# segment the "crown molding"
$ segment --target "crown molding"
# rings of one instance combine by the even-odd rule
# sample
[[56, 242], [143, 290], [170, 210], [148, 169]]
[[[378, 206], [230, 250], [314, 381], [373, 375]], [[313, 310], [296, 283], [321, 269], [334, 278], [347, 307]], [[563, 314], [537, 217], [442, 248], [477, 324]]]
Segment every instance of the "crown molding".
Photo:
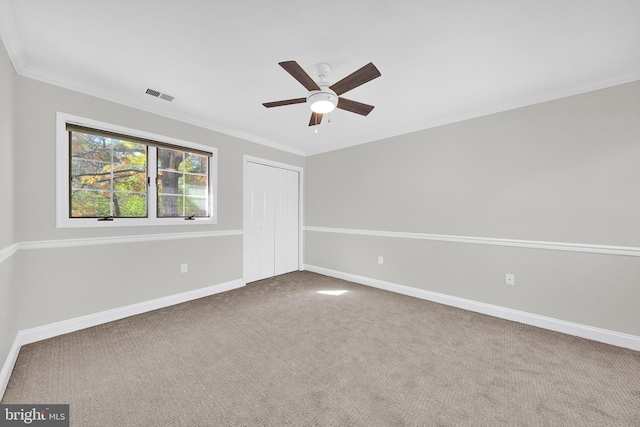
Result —
[[598, 81], [566, 89], [545, 92], [514, 102], [491, 105], [434, 119], [419, 121], [383, 134], [378, 134], [374, 137], [357, 139], [345, 144], [339, 144], [327, 145], [319, 149], [312, 149], [307, 151], [307, 156], [315, 155], [391, 138], [420, 131], [499, 113], [535, 105], [583, 94], [640, 80], [640, 71], [610, 78], [603, 79]]
[[21, 40], [15, 24], [13, 13], [9, 5], [8, 0], [0, 0], [0, 37], [4, 43], [5, 48], [7, 52], [15, 70], [19, 75], [19, 70], [24, 69], [27, 63], [25, 54]]
[[140, 110], [258, 144], [282, 151], [305, 157], [329, 152], [425, 130], [432, 128], [503, 112], [611, 87], [640, 80], [640, 71], [603, 79], [569, 88], [565, 88], [538, 93], [518, 101], [485, 106], [442, 117], [430, 118], [399, 127], [387, 132], [356, 139], [343, 143], [327, 144], [317, 148], [299, 149], [247, 132], [193, 116], [163, 110], [152, 105], [144, 104], [130, 97], [117, 95], [106, 89], [48, 71], [29, 64], [14, 19], [8, 0], [0, 0], [0, 34], [17, 74], [26, 77]]
[[103, 88], [46, 70], [29, 64], [26, 55], [8, 0], [0, 0], [0, 37], [4, 43], [6, 50], [15, 70], [18, 75], [74, 91], [168, 118], [255, 143], [305, 157], [306, 154], [304, 150], [297, 149], [263, 137], [191, 116], [179, 114], [141, 103], [131, 98], [117, 95]]
[[246, 132], [235, 129], [213, 122], [203, 120], [195, 117], [168, 111], [141, 103], [131, 98], [114, 94], [106, 89], [39, 68], [31, 65], [24, 59], [22, 64], [18, 65], [14, 62], [17, 73], [22, 76], [105, 100], [136, 109], [206, 129], [237, 138], [301, 156], [307, 155], [304, 151]]

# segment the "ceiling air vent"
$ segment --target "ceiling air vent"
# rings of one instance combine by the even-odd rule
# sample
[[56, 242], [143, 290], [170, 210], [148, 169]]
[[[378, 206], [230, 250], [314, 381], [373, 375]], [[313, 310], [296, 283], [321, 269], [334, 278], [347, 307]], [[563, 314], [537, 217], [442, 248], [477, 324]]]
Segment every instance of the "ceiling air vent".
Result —
[[174, 100], [174, 97], [165, 93], [160, 92], [150, 88], [147, 88], [145, 92], [145, 93], [155, 97], [158, 97], [162, 99], [170, 102]]

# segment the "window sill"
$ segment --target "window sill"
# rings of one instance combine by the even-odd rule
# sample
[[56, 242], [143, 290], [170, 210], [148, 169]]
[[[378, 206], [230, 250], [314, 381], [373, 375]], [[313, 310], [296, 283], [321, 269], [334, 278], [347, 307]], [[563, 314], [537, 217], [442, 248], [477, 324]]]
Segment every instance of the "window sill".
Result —
[[192, 220], [186, 220], [182, 218], [176, 219], [137, 219], [115, 218], [111, 221], [100, 221], [96, 218], [86, 219], [83, 218], [71, 219], [64, 219], [57, 222], [56, 227], [59, 228], [100, 228], [123, 227], [159, 226], [182, 226], [205, 225], [213, 225], [218, 222], [212, 218], [207, 219], [201, 218], [196, 218]]

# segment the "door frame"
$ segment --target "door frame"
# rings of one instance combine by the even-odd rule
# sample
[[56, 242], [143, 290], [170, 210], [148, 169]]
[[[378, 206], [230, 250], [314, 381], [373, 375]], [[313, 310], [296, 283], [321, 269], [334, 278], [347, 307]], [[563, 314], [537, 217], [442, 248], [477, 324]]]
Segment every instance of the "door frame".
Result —
[[[298, 188], [298, 271], [303, 270], [304, 250], [304, 236], [303, 232], [304, 226], [304, 199], [303, 195], [304, 191], [304, 168], [288, 164], [248, 155], [243, 155], [243, 231], [244, 235], [245, 223], [244, 225], [245, 209], [244, 202], [247, 190], [246, 185], [247, 179], [246, 174], [247, 169], [246, 167], [247, 163], [252, 163], [297, 172], [299, 177]], [[243, 277], [245, 273], [245, 259], [244, 236], [243, 239]]]

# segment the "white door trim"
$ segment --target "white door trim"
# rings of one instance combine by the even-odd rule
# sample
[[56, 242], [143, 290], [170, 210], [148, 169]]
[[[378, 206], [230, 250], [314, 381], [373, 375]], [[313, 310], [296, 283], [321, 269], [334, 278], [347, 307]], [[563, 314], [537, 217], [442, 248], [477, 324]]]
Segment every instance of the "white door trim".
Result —
[[[298, 197], [298, 270], [302, 270], [304, 265], [304, 220], [304, 199], [303, 195], [304, 191], [304, 168], [288, 164], [248, 155], [243, 155], [243, 218], [245, 211], [244, 200], [245, 196], [244, 192], [246, 191], [245, 185], [246, 175], [246, 169], [245, 165], [248, 163], [254, 163], [297, 172], [299, 174]], [[244, 249], [243, 247], [243, 273], [244, 271]]]

